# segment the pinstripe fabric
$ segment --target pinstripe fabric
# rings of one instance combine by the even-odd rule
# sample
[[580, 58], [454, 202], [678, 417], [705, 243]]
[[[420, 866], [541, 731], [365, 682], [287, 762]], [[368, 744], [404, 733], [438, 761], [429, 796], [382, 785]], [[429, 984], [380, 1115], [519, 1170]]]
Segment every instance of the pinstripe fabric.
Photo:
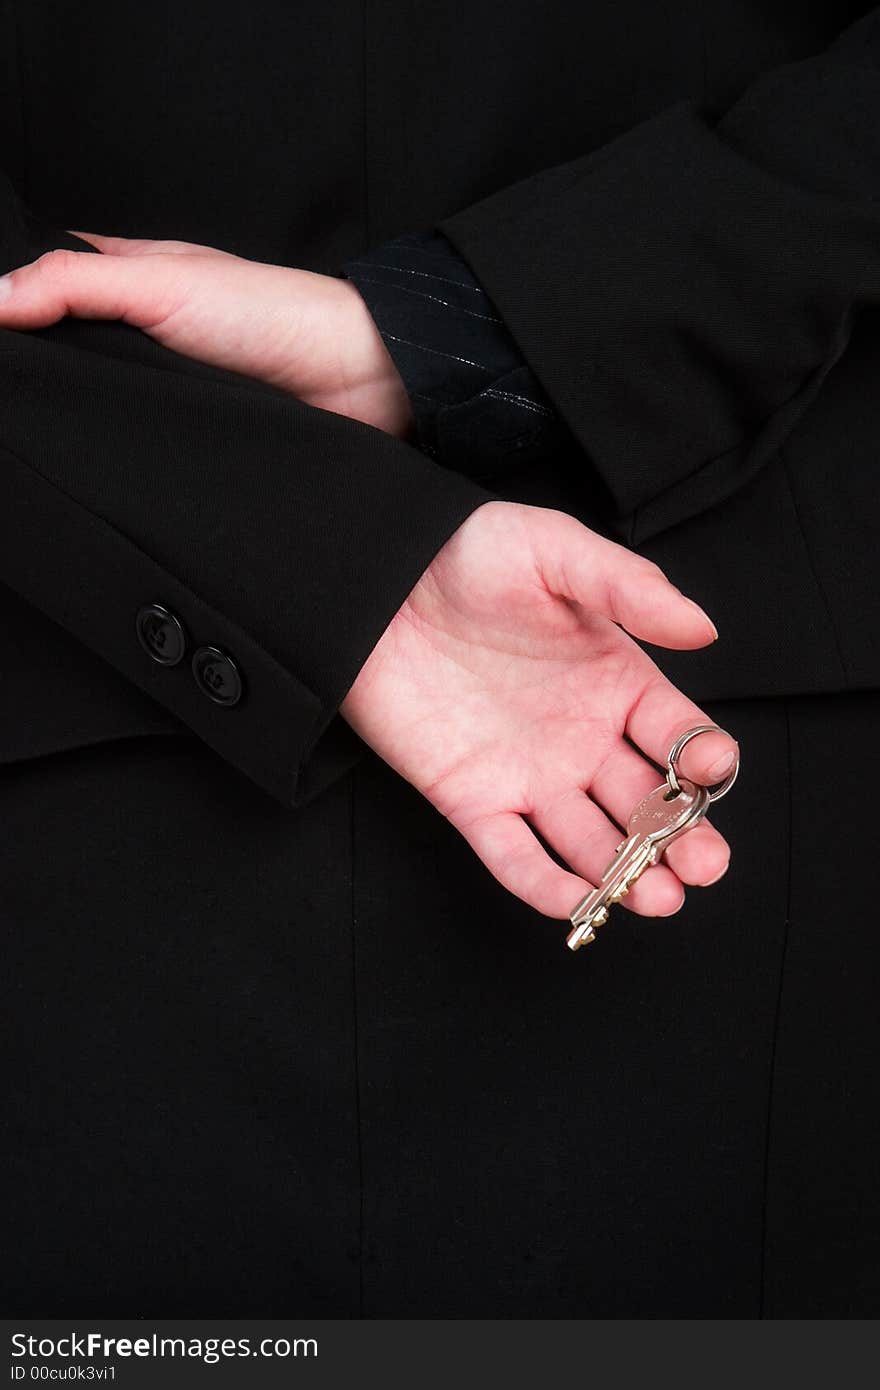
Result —
[[518, 460], [558, 447], [564, 426], [482, 286], [446, 238], [438, 232], [405, 233], [344, 264], [343, 272], [362, 294], [404, 382], [412, 403], [421, 449], [441, 462], [476, 476], [488, 476], [511, 454]]

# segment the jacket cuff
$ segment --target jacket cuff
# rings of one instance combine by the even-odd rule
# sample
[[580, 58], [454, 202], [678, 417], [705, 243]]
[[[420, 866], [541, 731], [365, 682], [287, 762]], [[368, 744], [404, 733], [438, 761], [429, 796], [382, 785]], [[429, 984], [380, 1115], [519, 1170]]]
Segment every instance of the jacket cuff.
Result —
[[718, 504], [748, 483], [778, 452], [846, 349], [857, 310], [880, 301], [880, 228], [877, 199], [880, 11], [874, 10], [851, 26], [824, 53], [760, 74], [722, 116], [693, 101], [681, 101], [580, 158], [525, 178], [444, 219], [439, 226], [484, 283], [528, 360], [604, 484], [615, 521], [635, 545]]
[[[302, 406], [291, 398], [184, 377], [58, 346], [30, 335], [0, 333], [0, 579], [91, 648], [227, 759], [287, 805], [301, 805], [348, 767], [364, 747], [337, 712], [368, 655], [436, 552], [489, 493], [375, 430]], [[156, 607], [171, 615], [171, 654], [152, 651], [148, 612]]]

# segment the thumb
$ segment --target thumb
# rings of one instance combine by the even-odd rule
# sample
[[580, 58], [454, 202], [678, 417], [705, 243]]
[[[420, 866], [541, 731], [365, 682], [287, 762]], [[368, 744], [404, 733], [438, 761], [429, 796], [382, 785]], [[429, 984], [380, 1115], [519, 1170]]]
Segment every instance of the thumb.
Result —
[[192, 287], [195, 258], [186, 257], [186, 281], [181, 274], [181, 263], [176, 257], [140, 255], [135, 259], [58, 248], [0, 277], [0, 323], [4, 327], [22, 329], [45, 327], [68, 315], [88, 319], [118, 319], [147, 330], [166, 319], [187, 296]]
[[602, 537], [565, 513], [548, 510], [541, 537], [538, 559], [545, 585], [553, 592], [568, 599], [592, 613], [600, 613], [644, 641], [673, 649], [691, 649], [705, 646], [718, 638], [717, 630], [704, 610], [678, 590], [655, 563], [619, 544]]

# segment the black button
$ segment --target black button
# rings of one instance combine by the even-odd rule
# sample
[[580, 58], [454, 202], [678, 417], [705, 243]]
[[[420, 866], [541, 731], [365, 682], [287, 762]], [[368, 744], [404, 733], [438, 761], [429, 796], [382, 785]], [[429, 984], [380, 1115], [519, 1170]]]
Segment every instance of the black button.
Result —
[[162, 665], [173, 666], [179, 663], [185, 654], [186, 644], [186, 635], [183, 627], [177, 616], [159, 604], [154, 604], [142, 608], [137, 615], [136, 627], [138, 638], [143, 648], [153, 660]]
[[212, 646], [198, 648], [192, 659], [192, 669], [197, 683], [202, 691], [213, 701], [224, 706], [233, 706], [241, 699], [243, 689], [242, 681], [234, 661], [224, 651]]

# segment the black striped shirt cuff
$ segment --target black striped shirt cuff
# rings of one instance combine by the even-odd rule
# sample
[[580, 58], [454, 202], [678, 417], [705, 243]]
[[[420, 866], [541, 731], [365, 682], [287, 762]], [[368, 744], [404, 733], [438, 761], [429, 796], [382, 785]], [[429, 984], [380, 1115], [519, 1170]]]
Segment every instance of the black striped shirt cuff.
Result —
[[402, 235], [345, 264], [342, 271], [361, 293], [402, 378], [413, 408], [420, 448], [440, 462], [474, 477], [488, 478], [514, 460], [521, 463], [558, 447], [566, 430], [481, 285], [446, 237], [434, 231]]

